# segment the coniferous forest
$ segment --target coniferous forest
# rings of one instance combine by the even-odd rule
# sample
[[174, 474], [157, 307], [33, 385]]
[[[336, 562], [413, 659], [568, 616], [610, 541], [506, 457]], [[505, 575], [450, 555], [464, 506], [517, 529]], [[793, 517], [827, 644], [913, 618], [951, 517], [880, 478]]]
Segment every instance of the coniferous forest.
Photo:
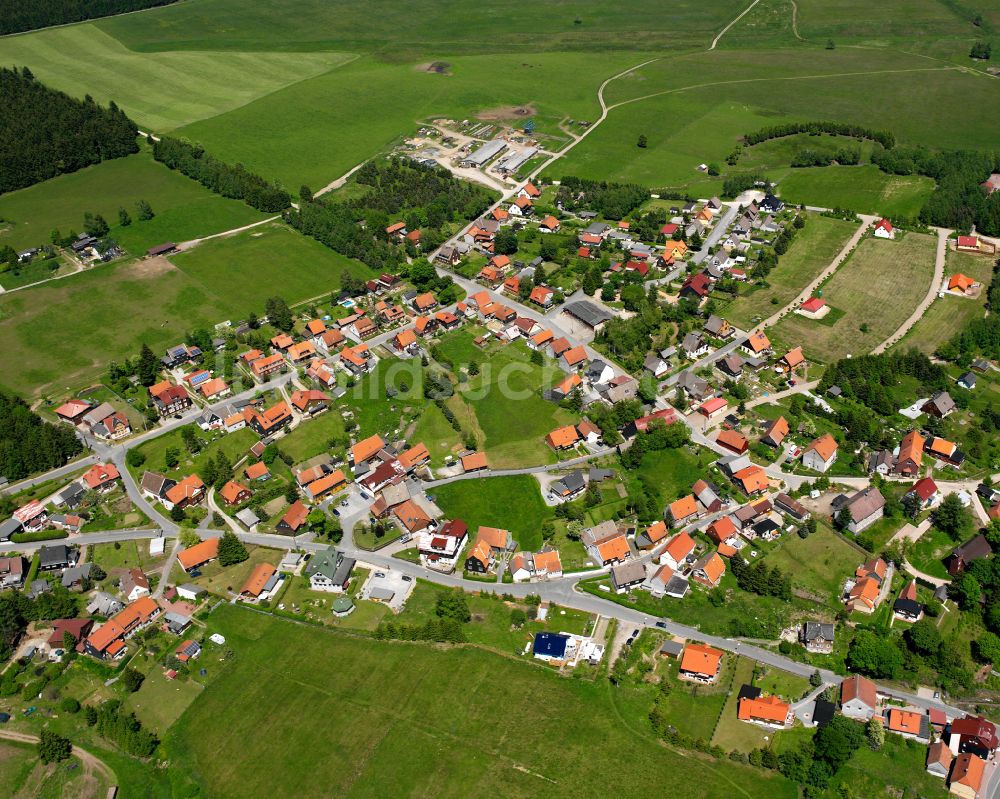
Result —
[[29, 0], [0, 0], [0, 35], [21, 32], [135, 11], [170, 4], [178, 0]]
[[122, 157], [138, 151], [136, 124], [112, 102], [108, 107], [101, 106], [88, 96], [82, 101], [43, 85], [25, 68], [0, 68], [0, 145], [0, 193], [16, 190], [105, 160]]
[[32, 473], [44, 471], [62, 466], [71, 458], [82, 451], [82, 445], [71, 428], [63, 425], [59, 426], [45, 422], [29, 408], [21, 398], [0, 392], [0, 474], [12, 481], [23, 478]]

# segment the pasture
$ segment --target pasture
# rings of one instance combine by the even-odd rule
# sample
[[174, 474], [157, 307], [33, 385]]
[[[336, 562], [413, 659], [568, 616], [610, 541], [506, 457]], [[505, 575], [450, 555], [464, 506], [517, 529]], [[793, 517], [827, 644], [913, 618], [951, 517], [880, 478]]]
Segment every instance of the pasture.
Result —
[[[805, 228], [800, 231], [786, 253], [779, 258], [778, 264], [767, 276], [768, 287], [757, 289], [739, 297], [722, 308], [721, 313], [735, 326], [747, 329], [759, 319], [768, 317], [789, 303], [828, 266], [860, 224], [815, 214], [810, 214]], [[777, 302], [772, 302], [772, 298], [777, 298]]]
[[[114, 100], [142, 129], [162, 132], [231, 110], [295, 82], [328, 71], [351, 59], [350, 55], [335, 52], [313, 53], [278, 53], [265, 46], [260, 52], [220, 52], [214, 47], [204, 48], [205, 52], [135, 53], [93, 22], [0, 39], [0, 60], [6, 64], [26, 65], [44, 83], [78, 97], [89, 94], [102, 104]], [[130, 21], [137, 22], [142, 15], [133, 15]]]
[[795, 535], [784, 535], [777, 546], [766, 555], [766, 562], [769, 566], [778, 567], [784, 572], [791, 575], [793, 586], [808, 592], [815, 597], [819, 604], [839, 609], [839, 599], [844, 579], [854, 571], [865, 556], [835, 533], [825, 522], [821, 522], [816, 533], [803, 540]]
[[[224, 605], [209, 620], [210, 629], [224, 634], [236, 657], [171, 729], [166, 742], [173, 759], [185, 762], [190, 781], [219, 798], [266, 794], [275, 797], [370, 797], [391, 795], [465, 797], [474, 783], [476, 793], [516, 797], [551, 796], [553, 784], [571, 786], [579, 797], [603, 796], [610, 781], [622, 797], [645, 797], [677, 786], [693, 799], [722, 796], [738, 785], [748, 797], [795, 797], [797, 788], [775, 774], [721, 760], [708, 760], [656, 745], [644, 716], [650, 705], [634, 688], [622, 688], [617, 700], [604, 681], [569, 680], [549, 670], [503, 658], [471, 646], [445, 647], [403, 642], [375, 642], [312, 629]], [[245, 764], [267, 760], [269, 768], [247, 768]], [[689, 780], [690, 768], [698, 768], [698, 781]]]
[[822, 287], [822, 295], [830, 305], [846, 312], [830, 324], [790, 314], [771, 329], [771, 338], [777, 347], [802, 345], [808, 358], [829, 363], [849, 354], [861, 354], [869, 351], [895, 332], [908, 317], [927, 293], [933, 276], [936, 241], [934, 237], [925, 234], [907, 233], [894, 241], [879, 240], [870, 236], [863, 239], [853, 253]]
[[[911, 330], [896, 346], [906, 349], [913, 347], [930, 354], [964, 328], [972, 319], [984, 316], [985, 287], [977, 299], [949, 295], [936, 298], [923, 316]], [[945, 273], [946, 279], [955, 273], [963, 273], [988, 286], [991, 278], [993, 259], [987, 256], [979, 256], [948, 250]]]
[[218, 321], [243, 319], [251, 310], [262, 314], [265, 298], [280, 294], [289, 304], [324, 295], [339, 287], [340, 273], [365, 268], [278, 224], [208, 243], [176, 257], [176, 264], [164, 258], [107, 264], [66, 278], [0, 296], [0, 347], [19, 368], [4, 371], [0, 385], [28, 396], [83, 386], [105, 371], [108, 362], [133, 356], [144, 341], [156, 352], [176, 342], [185, 332], [197, 327], [212, 328]]
[[853, 167], [814, 167], [791, 170], [778, 184], [783, 201], [795, 204], [807, 204], [829, 208], [845, 208], [861, 213], [875, 214], [896, 218], [917, 218], [922, 207], [933, 191], [935, 182], [930, 178], [917, 175], [898, 176], [885, 174], [874, 165], [869, 164]]
[[[141, 255], [151, 246], [168, 241], [181, 241], [234, 228], [262, 219], [264, 215], [241, 202], [213, 194], [196, 182], [154, 161], [145, 146], [139, 153], [105, 162], [0, 196], [0, 246], [7, 244], [17, 249], [48, 244], [54, 228], [66, 235], [72, 230], [82, 232], [84, 213], [100, 213], [112, 227], [112, 237], [131, 253]], [[152, 220], [138, 221], [134, 204], [141, 198], [149, 202], [155, 214]], [[123, 206], [133, 218], [129, 227], [118, 226], [118, 210]]]
[[541, 546], [541, 525], [545, 520], [553, 518], [553, 510], [545, 505], [537, 479], [531, 475], [516, 475], [459, 481], [437, 487], [432, 490], [436, 503], [448, 518], [459, 518], [466, 522], [473, 540], [479, 526], [489, 526], [510, 530], [519, 549], [536, 550]]

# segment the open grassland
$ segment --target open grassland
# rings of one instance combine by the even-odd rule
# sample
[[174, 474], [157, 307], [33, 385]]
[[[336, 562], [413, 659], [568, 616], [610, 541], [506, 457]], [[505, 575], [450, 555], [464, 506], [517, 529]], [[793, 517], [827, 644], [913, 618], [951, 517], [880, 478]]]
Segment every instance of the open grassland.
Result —
[[[163, 132], [194, 121], [229, 111], [299, 80], [319, 74], [350, 60], [351, 56], [337, 52], [300, 54], [265, 52], [272, 47], [262, 47], [262, 52], [208, 52], [216, 47], [205, 47], [205, 52], [135, 53], [93, 23], [52, 29], [0, 39], [0, 62], [27, 66], [45, 83], [80, 98], [88, 93], [101, 104], [114, 100], [142, 127]], [[129, 21], [137, 22], [142, 15], [133, 15]]]
[[170, 257], [177, 267], [205, 287], [207, 291], [227, 300], [240, 315], [253, 310], [260, 312], [268, 297], [279, 295], [291, 303], [320, 296], [339, 288], [342, 275], [348, 273], [368, 279], [373, 273], [363, 264], [336, 253], [313, 239], [299, 234], [281, 223], [275, 222], [234, 236], [208, 241], [187, 252]]
[[984, 287], [978, 299], [959, 297], [948, 294], [936, 298], [923, 316], [911, 330], [896, 346], [908, 349], [913, 347], [930, 354], [962, 329], [974, 318], [983, 316], [985, 312], [986, 291], [992, 276], [993, 257], [984, 255], [980, 256], [948, 250], [945, 273], [946, 279], [957, 273], [963, 273], [982, 283]]
[[484, 6], [467, 0], [444, 5], [427, 0], [376, 0], [362, 3], [355, 0], [293, 0], [279, 4], [248, 4], [233, 0], [194, 0], [145, 14], [103, 20], [100, 27], [136, 50], [196, 50], [225, 48], [239, 50], [335, 50], [376, 53], [385, 58], [403, 59], [426, 53], [445, 54], [511, 51], [530, 54], [555, 49], [592, 51], [615, 48], [707, 46], [713, 36], [746, 6], [742, 0], [678, 0], [666, 6], [631, 0], [611, 6], [601, 0], [581, 0], [570, 5], [543, 3], [522, 7], [513, 15], [507, 7]]
[[553, 510], [546, 506], [542, 498], [538, 481], [531, 474], [490, 478], [486, 480], [470, 480], [458, 481], [432, 489], [436, 503], [448, 518], [459, 518], [466, 522], [470, 531], [470, 538], [474, 538], [479, 526], [489, 526], [510, 530], [519, 549], [536, 550], [541, 546], [541, 525], [544, 520], [553, 518]]
[[[211, 684], [171, 730], [167, 744], [174, 757], [186, 763], [191, 781], [218, 798], [265, 794], [275, 797], [371, 797], [388, 795], [466, 797], [471, 793], [515, 797], [551, 796], [554, 787], [565, 786], [581, 797], [603, 796], [610, 781], [621, 797], [645, 797], [676, 787], [693, 799], [710, 799], [739, 789], [742, 797], [794, 798], [797, 789], [776, 775], [725, 761], [713, 761], [662, 747], [652, 740], [645, 717], [650, 703], [617, 701], [604, 681], [569, 680], [551, 672], [470, 647], [442, 648], [416, 643], [370, 641], [306, 628], [227, 606], [213, 614], [209, 626], [223, 633], [236, 655], [230, 667]], [[245, 764], [267, 760], [269, 768], [247, 768]]]
[[861, 241], [856, 250], [822, 287], [823, 296], [831, 306], [846, 312], [831, 325], [791, 314], [772, 328], [772, 339], [778, 347], [802, 345], [808, 357], [828, 363], [850, 354], [866, 353], [894, 333], [913, 311], [926, 294], [933, 276], [936, 241], [934, 237], [922, 234], [908, 233], [894, 241], [879, 240], [869, 236]]
[[496, 56], [465, 56], [449, 60], [449, 75], [432, 74], [411, 65], [387, 64], [367, 55], [335, 71], [291, 85], [228, 113], [184, 127], [179, 133], [201, 144], [222, 159], [242, 162], [265, 176], [278, 179], [294, 189], [304, 183], [316, 190], [402, 137], [414, 133], [420, 120], [443, 117], [460, 121], [492, 108], [531, 103], [537, 112], [534, 118], [540, 128], [557, 132], [557, 123], [565, 117], [594, 121], [599, 112], [595, 91], [603, 79], [642, 60], [637, 53], [616, 52], [607, 54], [557, 53], [534, 53], [513, 59]]
[[[139, 153], [99, 164], [0, 196], [0, 246], [6, 244], [19, 249], [49, 244], [51, 231], [57, 228], [64, 236], [71, 230], [82, 231], [84, 213], [100, 213], [113, 228], [112, 237], [133, 254], [141, 255], [151, 246], [168, 241], [181, 241], [234, 228], [262, 219], [264, 215], [241, 202], [213, 194], [196, 182], [154, 161], [147, 148]], [[156, 214], [153, 219], [144, 222], [137, 219], [135, 204], [140, 198], [149, 202]], [[132, 224], [126, 228], [118, 226], [118, 209], [123, 207], [132, 216]]]
[[[767, 317], [790, 302], [827, 267], [856, 229], [858, 223], [811, 214], [808, 219], [806, 227], [799, 232], [789, 250], [780, 257], [778, 264], [767, 276], [768, 287], [758, 289], [729, 303], [721, 311], [730, 322], [739, 327], [747, 329], [759, 319]], [[777, 303], [772, 302], [772, 298], [777, 298]]]
[[[610, 84], [605, 97], [614, 107], [606, 121], [549, 171], [599, 179], [631, 179], [656, 187], [693, 187], [708, 190], [704, 176], [695, 170], [699, 162], [718, 162], [725, 171], [745, 171], [741, 164], [729, 169], [723, 162], [744, 133], [788, 120], [836, 119], [892, 129], [900, 142], [933, 146], [989, 148], [1000, 116], [999, 85], [946, 64], [897, 51], [841, 48], [830, 51], [801, 47], [793, 49], [755, 52], [724, 50], [660, 59]], [[647, 148], [635, 146], [639, 135], [647, 136]]]
[[82, 385], [105, 371], [108, 362], [133, 356], [144, 341], [155, 351], [163, 350], [195, 327], [211, 327], [222, 320], [243, 318], [251, 311], [262, 312], [265, 298], [279, 294], [291, 303], [325, 294], [337, 288], [342, 271], [359, 267], [319, 244], [278, 225], [227, 239], [225, 248], [209, 242], [177, 258], [177, 266], [162, 258], [105, 265], [64, 279], [0, 296], [0, 348], [18, 368], [3, 370], [0, 385], [29, 396]]
[[877, 214], [894, 218], [917, 218], [922, 207], [934, 189], [934, 180], [918, 175], [899, 176], [886, 174], [872, 164], [854, 167], [814, 167], [790, 170], [789, 174], [779, 182], [779, 192], [785, 202], [832, 208], [845, 208], [861, 213]]

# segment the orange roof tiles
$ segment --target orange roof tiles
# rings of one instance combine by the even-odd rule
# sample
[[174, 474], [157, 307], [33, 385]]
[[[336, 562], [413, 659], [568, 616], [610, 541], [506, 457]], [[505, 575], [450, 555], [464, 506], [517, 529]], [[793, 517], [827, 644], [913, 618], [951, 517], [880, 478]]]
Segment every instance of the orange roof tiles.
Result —
[[385, 447], [385, 442], [380, 436], [376, 434], [354, 444], [351, 450], [354, 464], [359, 464], [368, 460]]
[[558, 550], [548, 550], [534, 553], [533, 558], [536, 572], [543, 572], [551, 575], [562, 571], [561, 560]]
[[669, 505], [669, 511], [672, 518], [676, 523], [684, 520], [693, 515], [697, 514], [698, 508], [696, 500], [694, 496], [689, 494], [673, 502]]
[[969, 753], [962, 753], [955, 758], [950, 777], [950, 783], [963, 785], [969, 788], [978, 795], [981, 788], [986, 764], [984, 760], [976, 755]]
[[906, 734], [919, 735], [920, 731], [922, 714], [917, 712], [901, 710], [897, 708], [890, 708], [888, 715], [888, 729], [895, 732], [900, 732]]
[[952, 276], [949, 281], [948, 289], [964, 292], [971, 288], [975, 283], [974, 279], [961, 273], [959, 273]]
[[120, 478], [120, 474], [116, 466], [112, 463], [105, 464], [96, 464], [90, 467], [81, 477], [89, 489], [96, 489], [109, 482], [116, 480]]
[[680, 670], [701, 675], [716, 676], [723, 656], [723, 652], [706, 645], [698, 644], [688, 644], [685, 648], [681, 659]]
[[629, 556], [631, 552], [626, 536], [623, 533], [597, 545], [598, 553], [604, 564], [614, 560], [623, 560]]
[[237, 504], [241, 501], [242, 495], [250, 493], [248, 488], [234, 481], [228, 481], [220, 491], [220, 495], [226, 503], [232, 505]]
[[301, 527], [305, 522], [309, 512], [308, 507], [300, 500], [296, 500], [288, 509], [280, 521], [294, 531]]
[[695, 548], [695, 544], [690, 535], [686, 532], [681, 532], [672, 538], [668, 543], [664, 551], [664, 553], [669, 555], [674, 561], [678, 563], [685, 559]]
[[755, 353], [759, 353], [771, 348], [771, 344], [767, 336], [761, 331], [749, 335], [745, 345]]
[[753, 465], [736, 473], [734, 477], [741, 485], [744, 491], [749, 494], [765, 490], [769, 487], [769, 482], [765, 470], [759, 466]]
[[477, 540], [485, 541], [491, 548], [501, 550], [506, 548], [508, 539], [510, 535], [509, 531], [499, 528], [484, 526], [479, 526], [477, 533]]
[[203, 541], [178, 553], [177, 557], [181, 566], [187, 571], [213, 559], [217, 557], [219, 540], [215, 538], [211, 538]]
[[578, 440], [578, 434], [574, 425], [568, 425], [552, 431], [546, 437], [546, 441], [552, 448], [557, 449], [567, 448], [575, 445]]
[[718, 552], [711, 555], [704, 563], [702, 567], [706, 579], [713, 584], [717, 583], [725, 573], [726, 568], [725, 563], [720, 556]]
[[720, 544], [738, 533], [735, 524], [729, 516], [725, 516], [716, 520], [707, 528], [706, 533], [713, 542]]
[[138, 625], [147, 621], [159, 613], [160, 609], [158, 604], [149, 596], [144, 596], [127, 606], [112, 617], [97, 630], [89, 635], [87, 641], [95, 650], [112, 655], [116, 654], [125, 646], [121, 639]]
[[398, 349], [404, 349], [416, 343], [417, 341], [416, 332], [412, 329], [408, 328], [399, 332], [395, 337], [396, 345]]
[[759, 720], [777, 724], [784, 724], [787, 719], [790, 707], [788, 703], [775, 696], [764, 696], [754, 699], [743, 697], [739, 702], [738, 718], [745, 721], [752, 720]]
[[646, 535], [652, 543], [656, 543], [666, 536], [669, 530], [663, 520], [658, 520], [646, 528]]
[[838, 449], [838, 443], [830, 433], [826, 433], [821, 436], [813, 440], [806, 448], [805, 452], [815, 451], [824, 462], [829, 461], [836, 453]]
[[248, 595], [255, 598], [260, 596], [265, 586], [270, 579], [277, 571], [275, 567], [269, 563], [259, 563], [253, 570], [241, 589], [240, 593]]
[[166, 492], [166, 499], [173, 504], [177, 504], [186, 501], [191, 501], [203, 491], [205, 486], [203, 482], [197, 474], [192, 474], [187, 476]]
[[479, 452], [473, 452], [473, 453], [463, 456], [461, 460], [464, 472], [469, 472], [487, 468], [487, 459], [485, 453]]
[[587, 360], [587, 354], [585, 348], [582, 346], [578, 346], [564, 352], [561, 356], [571, 368]]
[[783, 357], [783, 359], [789, 368], [794, 368], [804, 362], [805, 360], [801, 345], [787, 352]]
[[266, 464], [262, 462], [257, 462], [246, 467], [245, 472], [246, 476], [250, 479], [258, 479], [270, 473]]

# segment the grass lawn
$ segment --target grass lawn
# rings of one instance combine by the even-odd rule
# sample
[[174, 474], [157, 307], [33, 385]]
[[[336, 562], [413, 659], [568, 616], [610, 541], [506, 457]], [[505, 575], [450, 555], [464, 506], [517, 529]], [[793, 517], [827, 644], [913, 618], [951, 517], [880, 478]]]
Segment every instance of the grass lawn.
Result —
[[[717, 682], [711, 686], [678, 679], [679, 660], [663, 659], [655, 655], [662, 663], [656, 671], [671, 685], [669, 696], [663, 703], [663, 707], [672, 724], [681, 732], [696, 738], [711, 739], [723, 708], [727, 702], [736, 666], [736, 659], [728, 656], [723, 659], [722, 671]], [[659, 644], [653, 651], [658, 652]]]
[[542, 498], [538, 481], [532, 475], [516, 475], [477, 480], [458, 481], [432, 489], [435, 501], [447, 518], [459, 518], [466, 522], [470, 531], [470, 538], [474, 538], [479, 526], [489, 526], [510, 530], [520, 549], [537, 550], [541, 545], [541, 522], [553, 517], [553, 510], [546, 506]]
[[[146, 568], [155, 563], [162, 564], [163, 556], [149, 557], [149, 542], [145, 540], [125, 540], [121, 542], [98, 544], [91, 547], [88, 561], [99, 564], [104, 570], [110, 574], [112, 570], [127, 570], [138, 567]], [[165, 552], [169, 552], [173, 543], [169, 538], [165, 543]]]
[[[177, 342], [186, 331], [199, 327], [211, 328], [220, 321], [242, 319], [251, 311], [262, 312], [265, 298], [280, 293], [290, 304], [328, 293], [338, 287], [342, 271], [363, 268], [315, 242], [278, 224], [217, 242], [210, 242], [178, 257], [176, 264], [164, 258], [111, 264], [22, 291], [0, 295], [0, 348], [23, 367], [3, 372], [0, 385], [28, 396], [89, 385], [96, 375], [104, 372], [109, 361], [133, 357], [145, 341], [156, 353]], [[281, 272], [280, 286], [262, 278]]]
[[812, 689], [808, 679], [791, 674], [776, 668], [770, 668], [755, 680], [754, 684], [767, 694], [777, 695], [787, 701], [794, 703], [800, 699]]
[[[767, 317], [790, 302], [827, 267], [856, 229], [855, 223], [814, 214], [810, 214], [805, 228], [800, 231], [788, 251], [780, 257], [778, 266], [769, 273], [767, 280], [769, 287], [759, 289], [736, 299], [721, 311], [729, 321], [738, 327], [747, 329], [758, 319]], [[772, 303], [772, 298], [777, 298], [777, 303]]]
[[933, 179], [918, 175], [897, 176], [884, 173], [875, 166], [870, 164], [853, 167], [814, 167], [794, 169], [779, 183], [780, 193], [784, 201], [797, 204], [804, 203], [831, 208], [845, 208], [862, 213], [878, 214], [887, 216], [916, 218], [935, 187]]
[[[855, 796], [898, 796], [909, 792], [924, 797], [942, 799], [948, 795], [944, 781], [927, 773], [924, 769], [927, 747], [916, 741], [909, 741], [892, 734], [887, 734], [882, 751], [874, 752], [862, 745], [836, 775], [835, 784], [848, 784]], [[843, 795], [831, 788], [824, 796], [837, 797]]]
[[203, 52], [139, 53], [129, 49], [94, 23], [55, 28], [3, 39], [0, 50], [4, 63], [27, 65], [41, 81], [75, 96], [89, 94], [102, 104], [114, 99], [143, 129], [162, 132], [231, 110], [295, 82], [329, 70], [351, 59], [348, 54], [332, 52], [302, 53], [262, 52], [222, 52], [211, 46]]
[[[485, 437], [485, 449], [491, 468], [509, 468], [555, 462], [556, 457], [543, 438], [555, 428], [578, 421], [578, 415], [542, 398], [542, 391], [566, 376], [549, 360], [540, 367], [530, 361], [531, 353], [523, 342], [519, 341], [490, 352], [488, 360], [477, 375], [460, 385], [459, 394], [474, 409], [478, 425]], [[473, 334], [466, 331], [458, 331], [452, 335], [469, 337]]]
[[[581, 796], [598, 796], [611, 780], [622, 797], [644, 797], [677, 787], [694, 799], [721, 796], [737, 783], [748, 797], [795, 797], [795, 787], [777, 776], [724, 761], [705, 761], [653, 744], [644, 712], [623, 712], [624, 702], [611, 706], [611, 691], [605, 681], [568, 680], [549, 670], [503, 658], [472, 646], [446, 647], [404, 642], [377, 642], [320, 631], [224, 605], [210, 618], [209, 627], [224, 634], [236, 658], [170, 730], [166, 744], [173, 758], [184, 762], [191, 781], [220, 799], [245, 795], [374, 797], [388, 795], [466, 797], [473, 782], [478, 792], [524, 797], [551, 795], [552, 782], [572, 784]], [[506, 733], [502, 719], [517, 719], [516, 734]], [[245, 769], [245, 763], [267, 760], [268, 769]], [[699, 779], [692, 783], [688, 773], [697, 765]], [[252, 734], [264, 726], [268, 736]]]
[[[244, 428], [229, 434], [213, 433], [211, 439], [196, 427], [196, 433], [203, 448], [195, 455], [190, 455], [184, 445], [180, 428], [144, 442], [138, 449], [146, 455], [146, 460], [141, 467], [131, 469], [138, 480], [145, 471], [157, 471], [174, 479], [179, 479], [193, 472], [198, 473], [199, 469], [219, 451], [224, 452], [232, 465], [246, 454], [259, 437], [249, 428]], [[180, 461], [174, 469], [167, 469], [165, 461], [166, 450], [171, 447], [177, 449], [180, 454]]]
[[820, 521], [816, 533], [803, 540], [794, 534], [783, 535], [775, 548], [767, 555], [766, 562], [772, 567], [777, 566], [790, 575], [794, 586], [814, 595], [819, 603], [836, 609], [844, 579], [854, 571], [865, 556], [838, 536], [826, 522]]
[[691, 485], [704, 475], [705, 468], [714, 459], [706, 450], [699, 448], [693, 452], [687, 448], [671, 450], [652, 451], [645, 454], [638, 469], [625, 475], [624, 479], [630, 493], [641, 487], [657, 499], [660, 505], [664, 505], [690, 492]]
[[915, 569], [926, 574], [944, 579], [951, 579], [942, 561], [958, 543], [945, 533], [932, 526], [913, 545], [907, 559]]
[[392, 437], [396, 430], [403, 431], [410, 422], [418, 421], [429, 403], [423, 396], [420, 360], [414, 359], [382, 358], [371, 373], [367, 375], [338, 400], [337, 410], [349, 412], [359, 428], [354, 434], [360, 439], [375, 434]]
[[[183, 678], [171, 680], [164, 676], [162, 667], [154, 666], [147, 675], [139, 691], [129, 696], [126, 705], [127, 709], [133, 711], [144, 725], [151, 729], [160, 736], [164, 735], [168, 729], [198, 697], [204, 688], [196, 681]], [[194, 668], [198, 667], [198, 661], [194, 661]]]
[[743, 684], [753, 684], [754, 661], [738, 657], [726, 701], [711, 740], [713, 744], [723, 747], [727, 751], [737, 751], [748, 752], [755, 748], [766, 747], [773, 732], [756, 725], [740, 721], [737, 716], [738, 710], [738, 693]]
[[[182, 241], [248, 224], [265, 217], [241, 201], [227, 199], [212, 193], [198, 183], [154, 161], [148, 148], [144, 147], [138, 154], [108, 161], [0, 196], [0, 246], [8, 244], [16, 249], [49, 244], [51, 230], [58, 229], [64, 236], [71, 230], [82, 231], [84, 212], [100, 213], [112, 227], [111, 236], [133, 255], [142, 255], [151, 246], [168, 241]], [[147, 199], [156, 214], [152, 220], [141, 222], [136, 216], [135, 205], [139, 199]], [[132, 224], [124, 228], [118, 226], [118, 210], [123, 206], [133, 218]]]
[[[178, 268], [201, 284], [208, 291], [232, 303], [236, 313], [243, 314], [262, 308], [267, 298], [279, 294], [290, 303], [327, 295], [340, 286], [341, 276], [346, 273], [367, 279], [372, 276], [371, 270], [360, 262], [345, 257], [278, 222], [234, 236], [205, 242], [191, 251], [170, 258]], [[279, 283], [261, 278], [280, 275]]]
[[773, 328], [771, 339], [777, 346], [802, 344], [808, 357], [829, 363], [847, 355], [866, 353], [894, 333], [926, 295], [933, 275], [936, 240], [930, 235], [908, 233], [900, 239], [889, 241], [866, 237], [846, 261], [822, 287], [822, 293], [827, 302], [846, 313], [832, 325], [826, 325], [795, 315], [789, 315]]
[[266, 562], [277, 566], [284, 554], [284, 551], [262, 547], [247, 547], [249, 555], [248, 559], [240, 563], [224, 568], [218, 561], [213, 561], [200, 568], [201, 575], [189, 581], [205, 589], [210, 593], [225, 597], [229, 596], [230, 592], [238, 593], [253, 570], [258, 564]]
[[971, 319], [983, 316], [986, 293], [992, 274], [993, 258], [948, 250], [945, 273], [946, 278], [957, 273], [963, 273], [984, 284], [980, 297], [975, 299], [954, 296], [949, 294], [936, 298], [920, 320], [896, 346], [908, 349], [914, 347], [931, 355], [938, 346], [946, 342], [954, 335], [965, 328]]
[[342, 439], [344, 435], [344, 420], [336, 410], [330, 410], [302, 423], [280, 440], [280, 449], [291, 456], [295, 463], [307, 460], [328, 450], [331, 439]]

